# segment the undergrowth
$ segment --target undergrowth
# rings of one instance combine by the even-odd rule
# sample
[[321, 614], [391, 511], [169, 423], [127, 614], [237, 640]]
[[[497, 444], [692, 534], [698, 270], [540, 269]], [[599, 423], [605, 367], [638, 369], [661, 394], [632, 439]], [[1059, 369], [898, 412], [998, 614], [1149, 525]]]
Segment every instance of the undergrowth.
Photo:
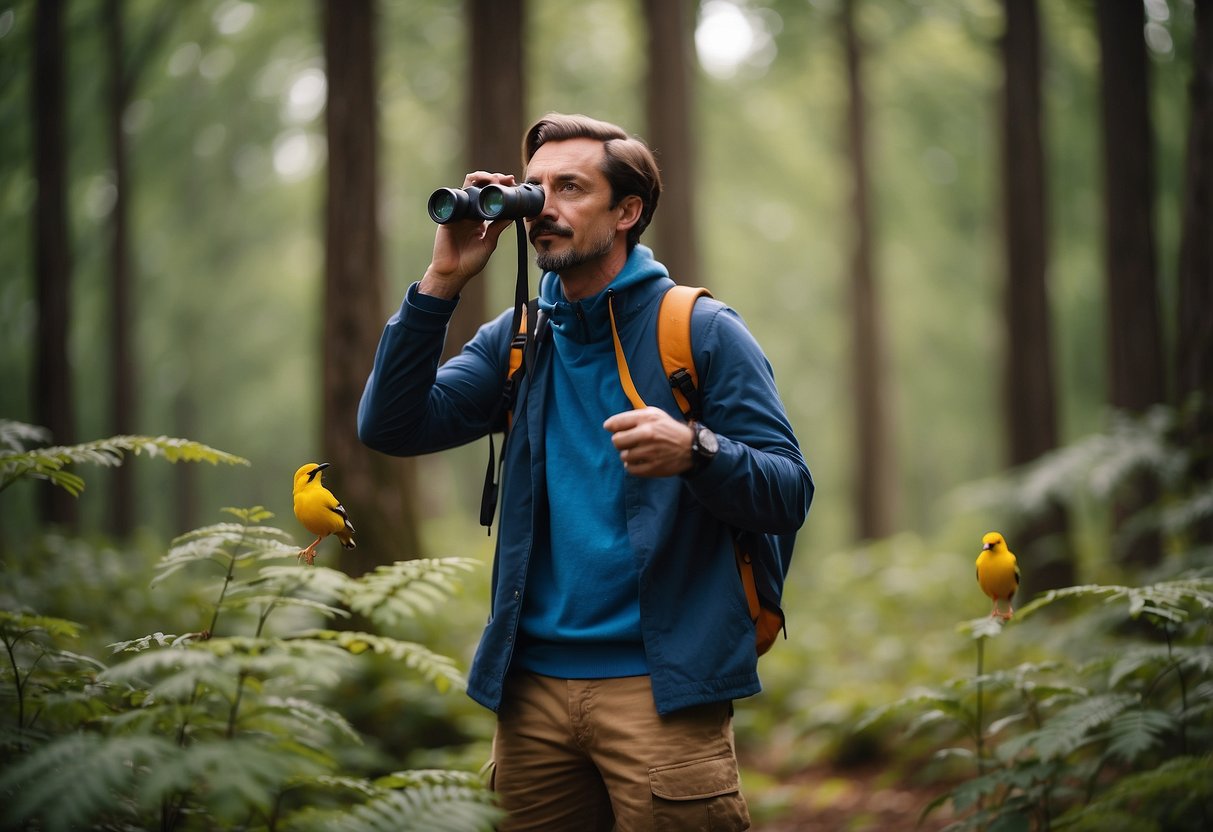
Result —
[[[334, 704], [340, 682], [371, 656], [389, 657], [440, 692], [463, 687], [464, 679], [452, 660], [419, 644], [376, 633], [314, 625], [357, 619], [385, 629], [434, 613], [477, 562], [459, 558], [401, 561], [356, 579], [328, 568], [297, 565], [297, 549], [286, 532], [265, 524], [271, 514], [260, 507], [225, 510], [232, 519], [181, 535], [159, 561], [154, 582], [207, 583], [209, 601], [195, 609], [196, 630], [145, 633], [111, 644], [105, 657], [71, 649], [86, 634], [84, 625], [24, 607], [10, 598], [0, 610], [0, 637], [6, 652], [0, 677], [1, 821], [5, 829], [124, 829], [203, 830], [226, 828], [281, 830], [489, 830], [501, 815], [478, 773], [440, 769], [363, 774], [347, 765], [366, 741]], [[82, 462], [120, 465], [124, 453], [143, 451], [185, 461], [243, 462], [238, 458], [183, 440], [124, 437], [68, 448], [26, 450], [21, 444], [39, 438], [37, 431], [15, 423], [0, 424], [0, 482], [4, 489], [23, 479], [42, 478], [77, 493], [84, 483], [67, 466]]]

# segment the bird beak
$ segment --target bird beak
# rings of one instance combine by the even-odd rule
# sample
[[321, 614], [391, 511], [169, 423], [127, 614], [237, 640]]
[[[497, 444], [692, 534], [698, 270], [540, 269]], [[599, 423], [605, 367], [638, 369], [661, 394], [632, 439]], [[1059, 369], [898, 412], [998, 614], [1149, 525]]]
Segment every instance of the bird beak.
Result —
[[331, 463], [326, 462], [318, 464], [314, 470], [319, 471], [326, 469], [331, 466]]

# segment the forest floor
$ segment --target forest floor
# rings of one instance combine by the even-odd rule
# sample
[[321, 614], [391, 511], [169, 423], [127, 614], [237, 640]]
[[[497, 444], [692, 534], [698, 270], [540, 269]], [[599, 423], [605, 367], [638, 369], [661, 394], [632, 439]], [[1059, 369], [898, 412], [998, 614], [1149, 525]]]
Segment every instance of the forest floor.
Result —
[[755, 832], [929, 832], [937, 832], [956, 819], [949, 804], [939, 806], [920, 822], [923, 810], [948, 787], [938, 784], [917, 784], [895, 777], [886, 766], [871, 765], [866, 767], [844, 769], [816, 767], [782, 779], [777, 787], [765, 789], [757, 804], [751, 804]]

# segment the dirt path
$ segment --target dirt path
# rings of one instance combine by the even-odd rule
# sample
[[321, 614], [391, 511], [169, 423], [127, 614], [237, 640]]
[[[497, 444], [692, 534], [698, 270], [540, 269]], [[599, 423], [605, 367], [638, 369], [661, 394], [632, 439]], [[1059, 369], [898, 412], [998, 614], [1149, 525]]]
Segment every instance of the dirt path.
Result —
[[753, 796], [751, 804], [755, 832], [937, 832], [955, 819], [947, 805], [935, 809], [920, 826], [919, 819], [925, 807], [945, 789], [941, 786], [920, 786], [892, 780], [887, 769], [871, 767], [860, 769], [809, 769]]

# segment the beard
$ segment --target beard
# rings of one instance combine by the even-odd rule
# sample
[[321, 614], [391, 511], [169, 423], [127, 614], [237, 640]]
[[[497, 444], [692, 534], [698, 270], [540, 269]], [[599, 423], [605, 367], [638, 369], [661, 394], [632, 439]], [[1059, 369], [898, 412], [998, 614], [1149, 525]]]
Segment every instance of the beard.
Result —
[[[615, 241], [614, 229], [604, 229], [602, 236], [595, 240], [588, 241], [584, 247], [574, 247], [558, 253], [536, 249], [536, 264], [542, 271], [561, 273], [606, 256], [611, 250]], [[555, 229], [556, 233], [572, 238], [571, 228], [566, 236], [562, 233], [563, 229]]]

